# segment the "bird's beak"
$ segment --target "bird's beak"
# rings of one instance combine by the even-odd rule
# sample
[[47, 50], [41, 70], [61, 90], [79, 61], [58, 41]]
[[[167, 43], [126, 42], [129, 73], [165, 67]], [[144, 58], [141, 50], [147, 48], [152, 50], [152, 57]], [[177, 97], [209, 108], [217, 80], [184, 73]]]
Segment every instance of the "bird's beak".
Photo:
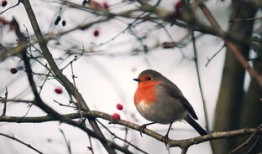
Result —
[[140, 82], [140, 80], [136, 78], [132, 80], [139, 82]]

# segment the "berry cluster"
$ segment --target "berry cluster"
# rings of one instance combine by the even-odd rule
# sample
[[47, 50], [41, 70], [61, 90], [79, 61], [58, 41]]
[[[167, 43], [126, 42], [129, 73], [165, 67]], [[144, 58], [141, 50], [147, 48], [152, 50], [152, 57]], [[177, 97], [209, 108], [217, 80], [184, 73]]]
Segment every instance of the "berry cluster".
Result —
[[[117, 113], [113, 113], [112, 116], [111, 116], [114, 121], [120, 120], [121, 118], [119, 114]], [[123, 111], [123, 105], [119, 103], [119, 104], [116, 105], [116, 108], [121, 111], [122, 109]]]
[[[58, 25], [61, 20], [61, 16], [57, 16], [57, 17], [54, 23], [56, 25]], [[61, 22], [62, 26], [66, 26], [66, 21], [64, 20], [62, 20], [62, 24]]]

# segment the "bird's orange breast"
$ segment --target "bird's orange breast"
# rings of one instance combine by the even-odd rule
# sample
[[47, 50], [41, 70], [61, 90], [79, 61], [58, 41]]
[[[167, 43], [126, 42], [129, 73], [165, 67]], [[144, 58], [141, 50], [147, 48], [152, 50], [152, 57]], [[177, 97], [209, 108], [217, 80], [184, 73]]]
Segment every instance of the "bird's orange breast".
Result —
[[155, 87], [155, 86], [160, 83], [158, 82], [153, 81], [149, 81], [147, 82], [143, 82], [139, 83], [137, 89], [135, 93], [134, 100], [135, 105], [139, 104], [142, 101], [147, 104], [151, 104], [155, 102], [157, 98], [157, 93]]

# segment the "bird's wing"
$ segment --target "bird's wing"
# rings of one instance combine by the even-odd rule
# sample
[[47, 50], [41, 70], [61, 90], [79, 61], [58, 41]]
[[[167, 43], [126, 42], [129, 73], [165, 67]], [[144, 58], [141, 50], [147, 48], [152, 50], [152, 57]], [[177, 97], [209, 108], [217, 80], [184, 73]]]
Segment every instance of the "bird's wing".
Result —
[[[161, 87], [162, 85], [163, 87], [169, 95], [180, 100], [181, 100], [181, 102], [185, 108], [194, 119], [198, 119], [198, 118], [193, 108], [186, 98], [184, 96], [178, 87], [170, 81], [166, 83], [161, 83]], [[175, 89], [177, 90], [172, 90]]]

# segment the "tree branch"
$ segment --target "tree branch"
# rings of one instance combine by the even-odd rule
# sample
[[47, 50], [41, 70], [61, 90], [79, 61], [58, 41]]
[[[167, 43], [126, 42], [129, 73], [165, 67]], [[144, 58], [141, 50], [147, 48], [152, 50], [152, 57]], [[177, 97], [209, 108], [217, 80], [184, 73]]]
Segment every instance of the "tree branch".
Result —
[[40, 151], [29, 144], [28, 144], [21, 140], [16, 138], [16, 137], [11, 136], [1, 133], [0, 134], [0, 135], [8, 138], [18, 142], [26, 146], [31, 149], [40, 154], [42, 154], [44, 153]]
[[[58, 80], [62, 83], [69, 93], [73, 95], [77, 101], [79, 105], [79, 107], [82, 111], [82, 109], [89, 110], [89, 109], [81, 95], [76, 88], [62, 73], [59, 69], [54, 60], [47, 46], [46, 42], [40, 42], [39, 45], [43, 53], [43, 55], [47, 61]], [[43, 40], [43, 38], [44, 38], [42, 34], [39, 26], [36, 19], [35, 15], [33, 11], [30, 3], [29, 0], [22, 0], [22, 2], [24, 5], [26, 11], [29, 18], [35, 34], [37, 39], [39, 40]], [[109, 154], [110, 153], [115, 154], [115, 151], [103, 141], [107, 141], [105, 137], [98, 126], [95, 120], [96, 119], [91, 119], [89, 118], [88, 120], [91, 126], [95, 133], [95, 134], [99, 136], [100, 141], [103, 145]]]
[[[31, 66], [29, 58], [27, 56], [27, 48], [23, 48], [22, 55], [25, 67], [26, 72], [30, 86], [35, 98], [34, 98], [36, 103], [34, 104], [36, 105], [55, 119], [57, 120], [68, 124], [79, 128], [86, 132], [89, 135], [95, 138], [96, 138], [105, 146], [109, 153], [115, 153], [114, 149], [117, 149], [123, 152], [127, 153], [131, 153], [130, 151], [108, 140], [103, 136], [100, 134], [101, 130], [99, 128], [100, 132], [94, 132], [86, 127], [83, 123], [79, 123], [67, 118], [62, 116], [52, 108], [43, 102], [43, 101], [38, 93], [33, 77], [32, 72], [33, 72]], [[15, 19], [13, 19], [10, 24], [10, 26], [15, 32], [18, 38], [18, 42], [21, 43], [26, 44], [27, 40], [27, 39], [22, 33], [20, 30], [19, 25]], [[93, 118], [91, 120], [95, 121]]]
[[6, 88], [5, 97], [4, 98], [0, 97], [0, 102], [4, 103], [4, 105], [3, 112], [1, 116], [5, 116], [7, 107], [7, 103], [8, 93], [7, 86]]
[[[230, 131], [218, 132], [209, 133], [209, 134], [202, 136], [198, 136], [193, 138], [181, 140], [175, 140], [169, 139], [167, 143], [170, 147], [179, 147], [182, 149], [186, 147], [190, 147], [190, 146], [208, 141], [220, 139], [225, 138], [229, 138], [252, 134], [255, 132], [257, 133], [254, 135], [262, 135], [262, 129], [258, 130], [255, 128], [245, 128], [247, 129], [242, 129]], [[140, 125], [124, 120], [120, 120], [122, 119], [116, 121], [112, 119], [111, 115], [108, 114], [103, 112], [97, 111], [86, 111], [82, 113], [82, 115], [87, 118], [100, 118], [109, 121], [109, 123], [117, 124], [123, 126], [136, 130], [141, 133]], [[33, 117], [22, 117], [8, 116], [0, 117], [0, 122], [6, 122], [27, 123], [40, 123], [45, 122], [56, 121], [58, 120], [48, 114], [47, 116]], [[154, 138], [159, 141], [163, 142], [162, 140], [163, 136], [153, 131], [146, 128], [142, 130], [142, 134], [143, 133]], [[61, 115], [66, 119], [78, 119], [82, 116], [78, 113], [69, 113], [71, 114], [67, 114]]]
[[209, 131], [210, 133], [209, 122], [207, 107], [204, 96], [204, 94], [201, 81], [199, 66], [198, 59], [198, 55], [197, 51], [196, 42], [194, 34], [194, 31], [191, 31], [192, 40], [194, 55], [194, 59], [196, 71], [198, 82], [198, 86], [199, 88], [202, 101], [203, 108], [204, 112], [205, 121], [206, 125], [206, 129], [208, 133]]
[[240, 145], [230, 152], [230, 154], [236, 153], [236, 152], [245, 146], [249, 144], [252, 139], [259, 133], [259, 130], [260, 132], [262, 128], [262, 124], [260, 124], [256, 130], [256, 131], [251, 134], [253, 135], [249, 135], [251, 136], [244, 142]]
[[[262, 75], [258, 73], [255, 69], [252, 68], [248, 62], [241, 53], [237, 47], [235, 43], [234, 43], [230, 40], [224, 37], [221, 38], [225, 41], [225, 44], [235, 56], [236, 58], [239, 62], [249, 73], [249, 75], [257, 81], [260, 87], [261, 89], [262, 87]], [[205, 5], [203, 2], [201, 2], [198, 0], [199, 2], [199, 6], [202, 11], [205, 15], [208, 20], [214, 29], [215, 28], [218, 32], [222, 32], [222, 30], [219, 24], [214, 17], [207, 7]]]

